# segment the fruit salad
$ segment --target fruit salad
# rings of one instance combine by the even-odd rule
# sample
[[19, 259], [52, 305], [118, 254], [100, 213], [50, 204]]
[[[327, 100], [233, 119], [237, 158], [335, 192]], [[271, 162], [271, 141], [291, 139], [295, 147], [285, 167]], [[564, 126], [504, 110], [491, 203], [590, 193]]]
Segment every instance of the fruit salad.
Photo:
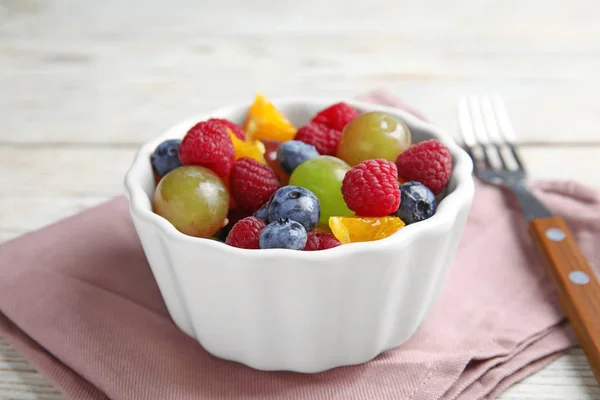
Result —
[[182, 234], [221, 241], [228, 245], [245, 249], [285, 249], [305, 251], [321, 251], [356, 242], [368, 242], [387, 238], [407, 225], [418, 223], [432, 217], [452, 173], [452, 157], [447, 146], [435, 139], [414, 143], [408, 125], [399, 118], [381, 111], [362, 112], [343, 102], [332, 104], [318, 112], [302, 126], [296, 126], [263, 95], [258, 94], [248, 108], [247, 116], [241, 125], [225, 119], [213, 118], [198, 122], [180, 139], [170, 139], [158, 144], [150, 158], [156, 183], [152, 199], [153, 211], [167, 220]]

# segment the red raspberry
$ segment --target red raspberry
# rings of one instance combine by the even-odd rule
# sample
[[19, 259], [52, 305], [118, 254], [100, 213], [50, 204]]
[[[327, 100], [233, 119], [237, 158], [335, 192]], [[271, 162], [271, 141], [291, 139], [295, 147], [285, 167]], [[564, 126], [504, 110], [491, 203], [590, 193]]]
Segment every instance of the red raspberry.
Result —
[[304, 250], [307, 251], [312, 251], [323, 250], [336, 247], [342, 245], [335, 237], [335, 236], [329, 233], [316, 231], [312, 231], [307, 233], [307, 241]]
[[417, 181], [428, 187], [436, 195], [440, 193], [449, 181], [452, 171], [452, 157], [448, 147], [441, 142], [435, 139], [431, 139], [419, 143], [410, 147], [397, 157], [396, 164], [400, 178], [406, 181]]
[[251, 158], [244, 157], [237, 160], [232, 169], [230, 177], [230, 187], [237, 206], [252, 213], [258, 209], [269, 200], [279, 187], [279, 180], [272, 168]]
[[315, 122], [311, 122], [298, 129], [294, 139], [313, 145], [316, 148], [320, 155], [326, 155], [335, 156], [341, 136], [341, 131], [336, 130]]
[[241, 140], [245, 140], [245, 134], [241, 126], [238, 125], [230, 121], [225, 119], [212, 118], [207, 121], [213, 121], [222, 123], [222, 124], [231, 129], [231, 130], [235, 135], [237, 137]]
[[266, 226], [265, 222], [257, 218], [251, 216], [240, 220], [233, 226], [226, 239], [225, 243], [231, 246], [247, 249], [259, 249], [259, 236], [261, 231]]
[[359, 164], [346, 173], [341, 188], [343, 196], [348, 208], [356, 212], [359, 216], [374, 217], [381, 217], [389, 215], [397, 210], [400, 204], [400, 190], [399, 190], [397, 169], [394, 163], [383, 159], [374, 159], [364, 161]]
[[179, 148], [178, 156], [183, 165], [200, 165], [209, 168], [214, 172], [221, 177], [226, 177], [231, 169], [235, 159], [235, 153], [231, 139], [225, 127], [222, 123], [215, 121], [204, 121], [197, 124], [190, 129], [183, 138]]
[[313, 118], [311, 122], [315, 122], [336, 130], [341, 132], [350, 121], [358, 115], [358, 111], [346, 103], [341, 102], [332, 105], [316, 114]]

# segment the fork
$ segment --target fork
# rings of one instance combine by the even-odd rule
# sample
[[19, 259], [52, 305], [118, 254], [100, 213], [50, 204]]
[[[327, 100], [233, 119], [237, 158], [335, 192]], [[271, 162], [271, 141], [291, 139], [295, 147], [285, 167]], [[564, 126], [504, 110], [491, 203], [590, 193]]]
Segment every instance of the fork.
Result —
[[458, 112], [459, 125], [465, 148], [473, 162], [474, 175], [480, 180], [488, 184], [497, 185], [511, 190], [518, 200], [528, 223], [529, 232], [541, 256], [548, 266], [548, 273], [567, 317], [572, 326], [595, 375], [596, 381], [600, 384], [600, 284], [563, 218], [553, 215], [529, 190], [526, 185], [527, 175], [519, 153], [515, 134], [502, 100], [496, 96], [460, 98]]

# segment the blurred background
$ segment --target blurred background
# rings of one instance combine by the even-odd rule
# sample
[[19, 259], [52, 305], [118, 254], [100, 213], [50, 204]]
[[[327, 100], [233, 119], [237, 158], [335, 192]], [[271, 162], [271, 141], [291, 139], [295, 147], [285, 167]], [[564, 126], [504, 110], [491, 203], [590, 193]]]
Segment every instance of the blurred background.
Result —
[[0, 134], [3, 141], [25, 143], [48, 141], [59, 143], [137, 143], [151, 137], [178, 119], [234, 101], [249, 101], [258, 89], [269, 97], [296, 95], [354, 96], [378, 88], [404, 98], [447, 129], [455, 128], [454, 105], [459, 95], [482, 89], [498, 90], [504, 97], [519, 134], [529, 142], [542, 142], [559, 130], [561, 142], [590, 141], [597, 137], [600, 118], [598, 102], [600, 55], [600, 18], [595, 11], [596, 0], [428, 0], [424, 1], [388, 0], [295, 0], [174, 0], [92, 1], [70, 0], [0, 0], [1, 75], [0, 79], [2, 118]]
[[[523, 154], [534, 178], [572, 178], [599, 187], [600, 125], [600, 21], [596, 0], [366, 0], [271, 0], [84, 1], [80, 0], [0, 0], [0, 242], [47, 224], [122, 193], [122, 178], [139, 144], [155, 136], [178, 120], [235, 102], [251, 102], [257, 90], [270, 98], [300, 95], [352, 98], [373, 90], [385, 91], [418, 109], [433, 122], [457, 137], [456, 105], [461, 95], [495, 92], [502, 96], [523, 147]], [[572, 381], [564, 381], [563, 389], [568, 391]], [[541, 375], [554, 383], [552, 375]], [[37, 390], [23, 383], [25, 390]], [[8, 378], [0, 377], [0, 387]]]

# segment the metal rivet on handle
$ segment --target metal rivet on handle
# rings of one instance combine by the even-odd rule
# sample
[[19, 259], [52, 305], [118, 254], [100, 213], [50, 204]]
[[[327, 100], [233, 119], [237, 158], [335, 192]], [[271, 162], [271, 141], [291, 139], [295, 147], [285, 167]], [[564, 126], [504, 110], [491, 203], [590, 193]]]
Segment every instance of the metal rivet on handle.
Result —
[[547, 230], [546, 229], [546, 234], [547, 238], [553, 241], [558, 242], [563, 240], [566, 238], [566, 234], [561, 229], [557, 228], [551, 228]]
[[590, 277], [585, 272], [576, 270], [569, 273], [569, 279], [574, 283], [580, 285], [584, 285], [590, 282]]

